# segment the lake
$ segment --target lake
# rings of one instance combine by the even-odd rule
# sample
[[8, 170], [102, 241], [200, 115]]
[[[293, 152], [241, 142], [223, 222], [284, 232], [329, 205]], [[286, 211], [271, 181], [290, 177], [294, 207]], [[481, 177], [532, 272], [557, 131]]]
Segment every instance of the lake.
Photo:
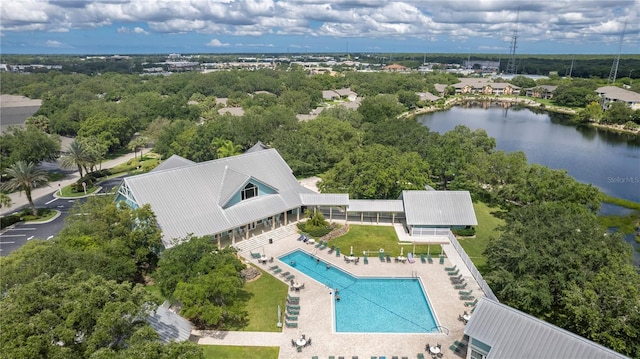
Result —
[[416, 119], [432, 131], [444, 133], [459, 125], [464, 125], [472, 129], [485, 129], [489, 136], [496, 139], [497, 149], [508, 152], [523, 151], [530, 163], [538, 163], [554, 169], [564, 169], [578, 181], [592, 184], [608, 195], [633, 201], [640, 202], [640, 138], [589, 127], [571, 125], [566, 123], [566, 115], [541, 112], [537, 113], [525, 108], [517, 106], [503, 108], [502, 105], [483, 106], [479, 105], [466, 105], [465, 107], [457, 106], [447, 111], [421, 115]]
[[[554, 169], [564, 169], [578, 181], [592, 184], [605, 193], [615, 197], [640, 202], [640, 141], [639, 137], [588, 127], [568, 124], [566, 115], [533, 111], [519, 106], [504, 107], [497, 104], [468, 104], [464, 106], [457, 106], [447, 111], [421, 115], [416, 119], [432, 131], [444, 133], [459, 125], [464, 125], [472, 129], [485, 129], [488, 135], [496, 139], [496, 148], [508, 152], [523, 151], [530, 163], [538, 163]], [[623, 215], [631, 212], [623, 208], [603, 203], [600, 213]], [[636, 243], [632, 235], [627, 235], [624, 239], [634, 247], [633, 265], [640, 265], [640, 244]]]

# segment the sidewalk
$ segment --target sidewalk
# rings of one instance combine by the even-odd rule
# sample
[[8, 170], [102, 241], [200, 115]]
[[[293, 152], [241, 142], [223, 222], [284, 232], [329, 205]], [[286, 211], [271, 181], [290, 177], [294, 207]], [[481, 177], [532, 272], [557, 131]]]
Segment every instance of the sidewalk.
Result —
[[[32, 191], [32, 199], [35, 201], [40, 198], [55, 192], [64, 187], [74, 183], [80, 178], [79, 174], [77, 171], [59, 181], [50, 182], [48, 186], [37, 188]], [[12, 206], [0, 208], [0, 215], [4, 216], [5, 215], [14, 212], [24, 206], [28, 205], [27, 198], [23, 192], [15, 192], [8, 195], [12, 201]], [[102, 163], [102, 168], [111, 168], [122, 163], [126, 162], [130, 159], [134, 158], [135, 153], [129, 153], [119, 157]]]

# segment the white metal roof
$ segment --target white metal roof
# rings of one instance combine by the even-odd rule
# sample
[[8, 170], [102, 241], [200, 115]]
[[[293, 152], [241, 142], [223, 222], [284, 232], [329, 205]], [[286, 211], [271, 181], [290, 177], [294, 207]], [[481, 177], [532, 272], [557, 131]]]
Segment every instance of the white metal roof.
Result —
[[350, 200], [349, 205], [347, 209], [348, 212], [404, 212], [404, 206], [402, 200]]
[[154, 311], [147, 319], [152, 328], [154, 328], [158, 334], [161, 341], [167, 343], [174, 341], [179, 342], [189, 340], [193, 326], [190, 322], [176, 313], [170, 310], [168, 302], [165, 302]]
[[540, 358], [613, 359], [626, 358], [625, 356], [598, 344], [510, 307], [487, 298], [482, 298], [477, 305], [464, 331], [465, 334], [492, 347], [486, 359]]
[[349, 199], [348, 194], [324, 194], [311, 192], [309, 193], [304, 193], [300, 194], [301, 201], [303, 205], [308, 206], [346, 206], [350, 203]]
[[154, 168], [151, 172], [155, 172], [182, 167], [187, 166], [193, 165], [195, 162], [174, 154], [170, 157]]
[[478, 225], [470, 195], [468, 191], [403, 191], [402, 197], [404, 202], [404, 208], [407, 225], [427, 225], [431, 226], [436, 225], [450, 226], [457, 225], [463, 226], [470, 225]]
[[[124, 181], [135, 197], [139, 205], [150, 204], [157, 217], [158, 223], [163, 232], [163, 240], [166, 247], [172, 247], [174, 238], [183, 238], [188, 234], [199, 236], [215, 234], [283, 212], [301, 205], [300, 194], [310, 192], [298, 183], [291, 170], [275, 149], [264, 150], [195, 164], [190, 166], [144, 174], [125, 178]], [[222, 204], [228, 201], [230, 188], [238, 189], [249, 177], [276, 189], [278, 193], [260, 195], [223, 209]]]

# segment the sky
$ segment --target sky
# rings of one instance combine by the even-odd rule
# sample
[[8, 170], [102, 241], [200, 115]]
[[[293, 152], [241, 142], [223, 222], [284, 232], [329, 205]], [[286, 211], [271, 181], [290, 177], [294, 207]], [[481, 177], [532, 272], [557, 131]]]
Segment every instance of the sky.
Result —
[[622, 38], [622, 54], [640, 54], [640, 0], [538, 0], [532, 1], [506, 0], [418, 0], [393, 1], [381, 0], [5, 0], [0, 2], [0, 54], [130, 54], [255, 53], [472, 53], [509, 54], [512, 38], [517, 35], [516, 54], [618, 54]]

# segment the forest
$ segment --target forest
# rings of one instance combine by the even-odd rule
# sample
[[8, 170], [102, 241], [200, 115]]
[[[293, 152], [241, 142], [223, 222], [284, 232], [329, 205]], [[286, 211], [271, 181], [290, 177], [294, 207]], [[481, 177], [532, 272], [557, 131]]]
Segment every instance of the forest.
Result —
[[[483, 131], [460, 126], [444, 134], [430, 131], [412, 118], [398, 116], [416, 106], [438, 105], [417, 100], [415, 92], [435, 92], [434, 84], [454, 84], [458, 78], [446, 73], [412, 74], [346, 72], [338, 76], [308, 74], [303, 71], [258, 70], [176, 74], [166, 77], [105, 73], [96, 76], [63, 73], [1, 74], [3, 92], [43, 99], [43, 105], [25, 128], [0, 135], [3, 172], [20, 162], [40, 162], [55, 157], [55, 146], [37, 151], [20, 151], [23, 143], [39, 144], [57, 135], [76, 137], [79, 152], [94, 154], [76, 158], [76, 164], [83, 164], [119, 151], [147, 146], [164, 158], [176, 154], [197, 162], [238, 154], [260, 141], [278, 150], [298, 178], [319, 175], [321, 191], [344, 193], [355, 199], [396, 199], [403, 190], [430, 187], [445, 190], [469, 190], [473, 199], [493, 206], [506, 223], [499, 238], [494, 238], [485, 252], [488, 264], [483, 273], [501, 301], [629, 356], [640, 358], [640, 275], [631, 263], [631, 249], [618, 233], [609, 233], [594, 220], [603, 198], [597, 188], [575, 181], [566, 172], [528, 163], [523, 152], [507, 153], [496, 150], [496, 142]], [[215, 329], [243, 324], [247, 296], [240, 290], [242, 265], [232, 260], [233, 254], [222, 251], [211, 257], [196, 258], [194, 268], [185, 268], [179, 258], [195, 253], [214, 252], [204, 241], [192, 240], [186, 254], [160, 254], [158, 230], [153, 228], [153, 213], [149, 208], [125, 209], [106, 202], [90, 201], [74, 210], [79, 214], [91, 213], [90, 220], [75, 215], [55, 241], [29, 244], [1, 261], [3, 271], [2, 290], [8, 294], [0, 300], [3, 329], [46, 309], [49, 317], [38, 317], [41, 328], [21, 326], [1, 338], [2, 349], [19, 356], [16, 341], [23, 337], [34, 337], [34, 348], [51, 350], [42, 334], [47, 322], [56, 324], [56, 341], [72, 343], [68, 357], [128, 357], [127, 351], [156, 345], [147, 327], [133, 319], [115, 326], [122, 331], [105, 333], [102, 324], [122, 317], [112, 313], [127, 313], [129, 319], [144, 316], [146, 299], [139, 290], [148, 275], [159, 281], [163, 296], [195, 304], [186, 310], [191, 318]], [[117, 307], [95, 304], [106, 311], [86, 314], [71, 304], [63, 316], [46, 296], [64, 292], [92, 295], [84, 286], [120, 293]], [[544, 82], [558, 85], [559, 102], [579, 101], [574, 106], [589, 106], [594, 88], [605, 84], [605, 80], [551, 78]], [[322, 90], [348, 87], [364, 98], [356, 111], [322, 99]], [[188, 295], [210, 287], [213, 282], [225, 292], [206, 300]], [[243, 107], [244, 115], [220, 114], [218, 98], [226, 98], [227, 106]], [[320, 106], [326, 107], [315, 120], [299, 121], [295, 116]], [[178, 345], [154, 347], [160, 358], [174, 350], [192, 351], [192, 347]], [[638, 110], [608, 120], [640, 124]], [[29, 298], [42, 298], [43, 308], [33, 308]], [[55, 355], [66, 355], [67, 344]], [[199, 273], [196, 279], [183, 276], [189, 273]], [[220, 298], [232, 298], [221, 306]], [[81, 332], [72, 330], [83, 324]]]

